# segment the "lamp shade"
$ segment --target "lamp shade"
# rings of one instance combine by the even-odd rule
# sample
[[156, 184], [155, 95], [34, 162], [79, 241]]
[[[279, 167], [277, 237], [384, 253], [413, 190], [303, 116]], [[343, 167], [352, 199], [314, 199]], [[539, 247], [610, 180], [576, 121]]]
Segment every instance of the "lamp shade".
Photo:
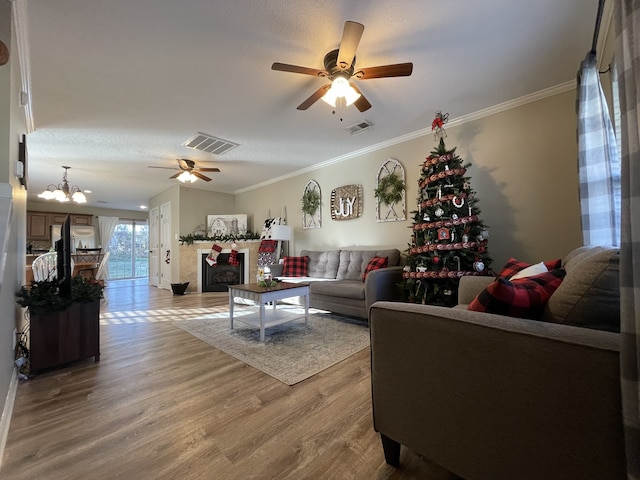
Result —
[[291, 237], [291, 227], [286, 225], [273, 225], [271, 228], [271, 239], [274, 240], [289, 241]]

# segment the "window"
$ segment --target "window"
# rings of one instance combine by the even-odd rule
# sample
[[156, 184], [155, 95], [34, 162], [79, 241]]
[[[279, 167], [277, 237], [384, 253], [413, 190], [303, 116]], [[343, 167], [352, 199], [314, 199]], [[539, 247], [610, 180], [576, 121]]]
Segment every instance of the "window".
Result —
[[109, 250], [111, 253], [109, 260], [109, 279], [120, 279], [148, 277], [148, 225], [146, 221], [132, 220], [123, 220], [121, 219], [114, 232], [109, 245]]

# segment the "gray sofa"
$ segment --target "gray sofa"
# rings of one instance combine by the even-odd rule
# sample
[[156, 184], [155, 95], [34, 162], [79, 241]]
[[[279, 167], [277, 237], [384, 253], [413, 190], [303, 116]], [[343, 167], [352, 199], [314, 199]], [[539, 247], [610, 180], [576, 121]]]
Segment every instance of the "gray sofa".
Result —
[[[283, 264], [270, 265], [272, 275], [279, 280], [298, 283], [305, 282], [310, 283], [310, 307], [330, 311], [340, 314], [367, 319], [369, 307], [375, 302], [383, 300], [396, 301], [402, 297], [398, 286], [402, 278], [401, 255], [398, 249], [361, 250], [351, 249], [334, 249], [336, 250], [318, 251], [302, 250], [299, 256], [308, 256], [307, 277], [282, 277]], [[388, 257], [388, 266], [368, 273], [363, 283], [362, 276], [370, 260], [374, 257]]]
[[380, 433], [387, 463], [398, 465], [401, 444], [467, 480], [612, 479], [626, 478], [620, 386], [619, 355], [620, 334], [612, 331], [619, 322], [619, 255], [616, 249], [583, 247], [570, 253], [565, 260], [566, 277], [549, 300], [541, 322], [467, 310], [466, 306], [492, 279], [468, 276], [461, 279], [459, 297], [461, 304], [455, 308], [384, 302], [375, 303], [370, 310], [372, 389], [374, 428]]

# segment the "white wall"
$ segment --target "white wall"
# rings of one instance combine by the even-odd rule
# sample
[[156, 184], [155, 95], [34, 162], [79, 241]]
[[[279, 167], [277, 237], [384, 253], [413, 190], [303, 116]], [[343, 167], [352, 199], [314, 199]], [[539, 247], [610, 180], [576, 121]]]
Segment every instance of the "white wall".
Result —
[[180, 211], [179, 218], [180, 222], [178, 231], [180, 235], [187, 235], [194, 232], [197, 227], [202, 224], [206, 225], [207, 215], [220, 214], [226, 214], [243, 213], [241, 212], [235, 212], [235, 196], [231, 194], [220, 193], [180, 186]]

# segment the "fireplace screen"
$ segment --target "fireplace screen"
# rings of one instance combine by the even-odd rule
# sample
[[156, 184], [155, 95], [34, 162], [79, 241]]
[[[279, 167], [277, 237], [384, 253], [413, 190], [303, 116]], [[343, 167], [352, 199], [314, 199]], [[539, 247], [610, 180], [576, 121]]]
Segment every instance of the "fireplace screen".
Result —
[[205, 260], [208, 254], [202, 254], [201, 263], [202, 261], [202, 292], [226, 292], [229, 285], [244, 284], [244, 253], [238, 253], [237, 258], [239, 262], [239, 266], [233, 266], [228, 263], [229, 253], [221, 253], [217, 258], [217, 264], [211, 267]]

